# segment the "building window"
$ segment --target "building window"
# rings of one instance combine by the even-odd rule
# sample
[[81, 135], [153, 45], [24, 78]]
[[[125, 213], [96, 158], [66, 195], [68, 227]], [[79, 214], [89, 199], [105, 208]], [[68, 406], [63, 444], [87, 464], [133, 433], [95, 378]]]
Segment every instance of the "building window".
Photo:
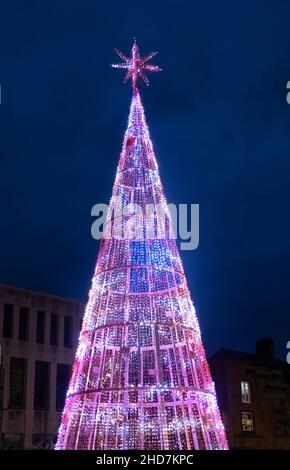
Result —
[[37, 313], [37, 317], [36, 336], [36, 342], [40, 344], [44, 344], [45, 342], [45, 312], [43, 311], [38, 311]]
[[253, 413], [251, 412], [241, 412], [241, 419], [242, 431], [245, 432], [253, 432], [254, 430], [254, 422]]
[[24, 447], [24, 434], [20, 434], [4, 433], [2, 435], [2, 444], [4, 449], [10, 450], [23, 449]]
[[55, 446], [57, 438], [54, 434], [50, 434], [41, 433], [37, 434], [33, 434], [32, 437], [32, 449], [47, 450], [53, 450]]
[[64, 339], [63, 337], [64, 343], [64, 347], [72, 348], [72, 318], [67, 316], [65, 316], [64, 319]]
[[51, 314], [50, 333], [50, 345], [54, 345], [54, 346], [58, 345], [58, 337], [59, 323], [59, 319], [58, 315], [54, 314]]
[[19, 322], [18, 339], [22, 341], [26, 341], [28, 340], [29, 328], [29, 309], [24, 307], [20, 307], [19, 314]]
[[15, 358], [11, 357], [10, 362], [9, 390], [9, 408], [23, 408], [25, 399], [25, 386], [26, 364], [26, 359], [20, 358]]
[[250, 390], [250, 383], [245, 381], [241, 381], [241, 391], [242, 403], [246, 403], [250, 404], [251, 403]]
[[3, 337], [6, 338], [12, 338], [13, 334], [13, 317], [14, 309], [13, 305], [7, 304], [5, 304], [4, 307], [3, 327]]
[[71, 366], [66, 364], [57, 364], [57, 376], [56, 397], [56, 410], [61, 411], [64, 407], [66, 394], [69, 382], [71, 369]]
[[48, 410], [49, 388], [49, 363], [42, 361], [35, 361], [35, 371], [34, 394], [34, 409], [39, 410]]

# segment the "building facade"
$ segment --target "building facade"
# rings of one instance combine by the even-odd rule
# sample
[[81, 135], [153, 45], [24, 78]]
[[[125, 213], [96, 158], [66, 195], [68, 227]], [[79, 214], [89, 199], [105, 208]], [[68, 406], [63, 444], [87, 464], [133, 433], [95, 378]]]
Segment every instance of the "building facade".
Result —
[[256, 354], [243, 353], [226, 349], [221, 349], [210, 358], [209, 362], [213, 378], [216, 384], [217, 397], [228, 437], [229, 447], [233, 449], [290, 449], [290, 366], [274, 357], [273, 342], [270, 338], [260, 340], [256, 344]]
[[[0, 449], [42, 449], [54, 447], [64, 405], [66, 392], [77, 345], [84, 306], [80, 302], [0, 284]], [[230, 449], [290, 449], [290, 366], [274, 357], [272, 339], [266, 339], [257, 341], [256, 354], [243, 353], [222, 348], [208, 360], [216, 388], [218, 400], [227, 435]]]
[[79, 334], [83, 307], [80, 303], [67, 299], [17, 288], [0, 284], [0, 339], [1, 353], [0, 376], [0, 448], [52, 448], [54, 445], [64, 404], [66, 391], [70, 376]]

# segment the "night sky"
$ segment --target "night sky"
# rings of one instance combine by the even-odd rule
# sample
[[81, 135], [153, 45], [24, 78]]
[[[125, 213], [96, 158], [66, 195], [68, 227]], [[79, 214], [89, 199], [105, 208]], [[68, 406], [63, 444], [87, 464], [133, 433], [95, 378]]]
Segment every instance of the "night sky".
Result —
[[2, 89], [1, 120], [0, 202], [1, 206], [0, 259], [0, 282], [86, 301], [99, 244], [91, 238], [90, 229], [93, 219], [90, 214], [93, 204], [109, 201], [128, 115], [131, 93], [130, 86], [122, 84], [123, 72], [110, 69], [109, 64], [118, 61], [113, 46], [129, 53], [135, 35], [142, 55], [156, 49], [160, 52], [152, 62], [161, 66], [164, 71], [150, 76], [150, 87], [142, 86], [141, 93], [165, 191], [169, 203], [200, 203], [200, 245], [197, 250], [180, 252], [200, 322], [207, 354], [223, 347], [253, 352], [256, 339], [267, 336], [273, 337], [277, 354], [284, 359], [286, 355], [286, 341], [290, 339], [290, 186], [290, 107], [286, 101], [286, 85], [290, 77], [290, 4], [288, 0], [200, 1], [179, 1], [113, 2], [90, 0], [10, 1], [2, 4], [0, 35], [0, 81]]

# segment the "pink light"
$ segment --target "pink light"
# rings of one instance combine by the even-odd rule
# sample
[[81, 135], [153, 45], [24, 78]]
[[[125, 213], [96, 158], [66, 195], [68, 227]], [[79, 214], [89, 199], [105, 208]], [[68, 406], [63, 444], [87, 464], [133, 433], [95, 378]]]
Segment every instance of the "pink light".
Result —
[[[175, 243], [167, 231], [163, 238], [158, 238], [156, 232], [151, 239], [131, 240], [104, 239], [99, 252], [85, 313], [76, 356], [56, 445], [56, 449], [146, 449], [150, 450], [167, 449], [227, 449], [227, 440], [216, 400], [215, 388], [210, 373], [202, 343], [198, 321], [188, 288], [181, 260]], [[125, 135], [112, 194], [111, 209], [114, 197], [120, 197], [124, 206], [131, 202], [137, 202], [144, 210], [147, 203], [161, 204], [164, 211], [169, 213], [147, 124], [137, 84], [138, 76], [144, 79], [143, 70], [156, 71], [160, 68], [146, 64], [156, 53], [141, 58], [135, 41], [130, 59], [117, 50], [124, 63], [115, 67], [128, 69], [126, 77], [132, 77], [133, 93], [127, 129]], [[148, 221], [143, 217], [144, 234]]]
[[137, 45], [135, 38], [134, 41], [131, 53], [131, 57], [128, 57], [122, 52], [117, 49], [115, 49], [116, 52], [123, 61], [123, 63], [116, 64], [112, 64], [112, 67], [115, 68], [128, 69], [124, 79], [124, 83], [128, 81], [132, 77], [132, 85], [135, 90], [138, 77], [140, 77], [148, 86], [149, 81], [144, 71], [156, 72], [162, 70], [158, 66], [152, 65], [147, 63], [158, 53], [156, 52], [152, 52], [144, 57], [140, 57], [139, 49]]

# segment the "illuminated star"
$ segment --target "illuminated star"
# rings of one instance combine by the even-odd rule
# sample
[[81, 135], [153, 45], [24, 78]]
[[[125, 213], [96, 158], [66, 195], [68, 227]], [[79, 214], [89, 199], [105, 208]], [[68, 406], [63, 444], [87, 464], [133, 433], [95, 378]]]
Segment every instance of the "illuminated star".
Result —
[[163, 70], [161, 68], [155, 65], [148, 64], [148, 61], [152, 59], [158, 52], [152, 52], [144, 57], [140, 57], [139, 49], [137, 45], [135, 38], [132, 48], [131, 57], [128, 57], [122, 52], [117, 49], [114, 49], [119, 56], [124, 62], [122, 63], [114, 64], [110, 65], [114, 68], [127, 69], [124, 79], [125, 84], [131, 77], [132, 81], [132, 86], [135, 90], [136, 88], [137, 79], [140, 78], [149, 86], [149, 81], [145, 73], [145, 71], [155, 72]]

